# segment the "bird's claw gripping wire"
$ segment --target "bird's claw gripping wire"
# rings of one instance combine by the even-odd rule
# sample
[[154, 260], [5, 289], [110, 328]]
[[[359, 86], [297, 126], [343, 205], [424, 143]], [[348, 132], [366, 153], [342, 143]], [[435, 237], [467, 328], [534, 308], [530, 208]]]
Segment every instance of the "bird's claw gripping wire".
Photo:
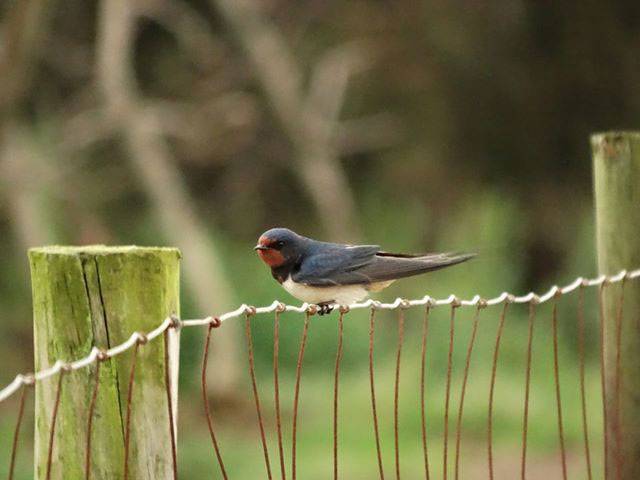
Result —
[[321, 303], [317, 305], [319, 308], [317, 314], [321, 316], [331, 313], [335, 307], [333, 303]]

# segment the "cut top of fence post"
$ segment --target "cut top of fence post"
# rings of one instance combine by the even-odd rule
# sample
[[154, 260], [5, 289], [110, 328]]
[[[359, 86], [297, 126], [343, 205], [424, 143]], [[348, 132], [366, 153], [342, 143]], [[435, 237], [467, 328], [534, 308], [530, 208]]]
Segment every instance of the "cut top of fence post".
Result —
[[[56, 360], [70, 361], [87, 355], [94, 346], [105, 350], [126, 341], [134, 331], [147, 332], [155, 328], [166, 316], [179, 313], [179, 251], [173, 248], [88, 246], [84, 247], [51, 246], [31, 249], [29, 253], [32, 277], [34, 320], [34, 350], [36, 371], [52, 366]], [[63, 378], [61, 399], [54, 437], [52, 479], [84, 478], [84, 461], [87, 432], [88, 410], [95, 381], [100, 381], [93, 418], [91, 458], [91, 479], [122, 478], [124, 470], [124, 431], [128, 375], [131, 367], [132, 350], [102, 363], [98, 379], [95, 378], [96, 365], [67, 374]], [[161, 338], [139, 348], [132, 402], [129, 479], [169, 478], [172, 466], [169, 424], [164, 372], [164, 347]], [[49, 434], [57, 381], [55, 377], [36, 384], [35, 478], [45, 478], [49, 442]], [[177, 400], [178, 346], [178, 332], [170, 329], [169, 350], [174, 417], [175, 424]]]

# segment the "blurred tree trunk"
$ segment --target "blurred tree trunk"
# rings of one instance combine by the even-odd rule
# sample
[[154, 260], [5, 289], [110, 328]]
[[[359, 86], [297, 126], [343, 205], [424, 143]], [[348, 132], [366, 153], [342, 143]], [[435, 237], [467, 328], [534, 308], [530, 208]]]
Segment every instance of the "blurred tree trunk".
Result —
[[[213, 223], [210, 218], [206, 223], [200, 220], [159, 124], [153, 109], [144, 107], [143, 100], [139, 98], [133, 74], [133, 57], [137, 14], [134, 3], [124, 0], [103, 0], [98, 17], [99, 21], [97, 51], [97, 77], [104, 96], [108, 115], [117, 126], [123, 138], [136, 174], [150, 199], [163, 232], [168, 241], [182, 250], [185, 279], [202, 316], [225, 310], [233, 304], [231, 288], [225, 277], [218, 251], [212, 237], [207, 231]], [[237, 345], [238, 323], [230, 322], [219, 333], [211, 362], [225, 365], [224, 369], [214, 369], [216, 377], [210, 383], [214, 394], [222, 396], [234, 395], [239, 372], [239, 359]]]
[[48, 181], [48, 175], [46, 165], [47, 159], [43, 158], [34, 139], [29, 136], [27, 127], [15, 124], [7, 119], [3, 124], [0, 155], [0, 183], [15, 231], [23, 252], [32, 247], [51, 243], [55, 243], [56, 237], [47, 212], [47, 204], [45, 198]]
[[4, 116], [10, 115], [21, 98], [29, 91], [36, 63], [40, 55], [42, 45], [49, 32], [49, 18], [48, 11], [52, 2], [48, 0], [21, 0], [14, 3], [13, 8], [3, 7], [7, 12], [6, 17], [2, 23], [2, 36], [3, 44], [0, 53], [0, 108]]
[[331, 238], [338, 240], [357, 240], [360, 235], [355, 203], [346, 174], [340, 163], [333, 139], [334, 128], [338, 119], [351, 70], [357, 62], [359, 53], [348, 48], [340, 49], [320, 64], [313, 76], [311, 92], [304, 94], [301, 84], [303, 75], [280, 31], [261, 14], [259, 5], [252, 0], [210, 0], [213, 5], [222, 15], [244, 49], [275, 115], [296, 152], [296, 160], [293, 167], [315, 204], [321, 223]]

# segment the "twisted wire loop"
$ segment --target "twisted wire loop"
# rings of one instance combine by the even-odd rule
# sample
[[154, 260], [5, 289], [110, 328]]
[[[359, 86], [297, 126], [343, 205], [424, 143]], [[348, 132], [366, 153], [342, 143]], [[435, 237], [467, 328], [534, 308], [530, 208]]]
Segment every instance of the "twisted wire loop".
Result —
[[499, 352], [507, 311], [512, 300], [512, 297], [508, 297], [505, 302], [502, 309], [499, 320], [493, 357], [490, 385], [488, 408], [487, 435], [488, 437], [487, 447], [488, 451], [488, 460], [489, 478], [493, 480], [494, 476], [493, 457], [493, 404]]
[[537, 297], [532, 299], [529, 305], [528, 322], [528, 331], [527, 348], [525, 372], [525, 388], [523, 421], [522, 438], [521, 469], [521, 480], [526, 480], [526, 459], [527, 449], [528, 427], [529, 408], [530, 388], [533, 338], [536, 313]]
[[45, 478], [48, 480], [51, 478], [52, 466], [52, 460], [56, 425], [60, 402], [61, 398], [62, 384], [65, 374], [70, 371], [68, 365], [65, 365], [61, 370], [58, 379], [54, 404], [52, 414], [49, 440], [47, 461], [46, 474]]
[[[174, 424], [174, 416], [171, 386], [171, 377], [169, 357], [169, 329], [165, 330], [163, 335], [164, 357], [165, 386], [167, 398], [167, 408], [170, 437], [172, 464], [172, 471], [174, 480], [177, 480], [178, 476], [177, 469], [177, 463], [176, 442]], [[170, 328], [179, 328], [179, 322]]]
[[600, 378], [602, 399], [603, 417], [603, 443], [604, 479], [608, 480], [609, 476], [609, 442], [608, 421], [607, 394], [605, 362], [605, 319], [604, 296], [604, 291], [608, 283], [603, 281], [598, 291], [598, 303], [600, 335]]
[[377, 414], [375, 389], [374, 372], [374, 348], [375, 320], [376, 310], [373, 306], [370, 311], [369, 345], [369, 368], [370, 386], [372, 410], [372, 415], [374, 430], [378, 467], [380, 480], [384, 480], [384, 473], [380, 442], [380, 438]]
[[396, 480], [400, 480], [399, 437], [399, 417], [398, 413], [399, 407], [399, 390], [400, 376], [401, 358], [404, 330], [404, 308], [398, 309], [398, 334], [396, 360], [395, 376], [394, 391], [394, 434], [395, 466]]
[[124, 455], [124, 480], [129, 480], [129, 475], [130, 437], [130, 427], [132, 403], [133, 391], [136, 367], [139, 350], [139, 346], [147, 342], [147, 338], [143, 334], [135, 343], [132, 359], [128, 383], [128, 388], [126, 406], [125, 428], [124, 437], [124, 444], [125, 448]]
[[338, 403], [339, 381], [339, 374], [340, 366], [343, 354], [343, 318], [348, 309], [341, 307], [338, 320], [338, 341], [335, 364], [334, 381], [333, 412], [333, 479], [338, 480]]
[[92, 434], [94, 414], [97, 402], [100, 380], [100, 371], [102, 363], [109, 358], [104, 351], [100, 351], [97, 358], [95, 373], [95, 380], [88, 411], [86, 444], [85, 449], [85, 480], [89, 480], [91, 475], [91, 456]]
[[263, 420], [255, 372], [255, 371], [252, 336], [251, 331], [251, 316], [256, 312], [247, 312], [245, 319], [245, 331], [247, 343], [249, 364], [249, 368], [255, 404], [263, 451], [268, 479], [271, 480], [272, 476], [271, 468]]
[[621, 345], [622, 325], [625, 293], [626, 275], [621, 284], [621, 288], [616, 310], [615, 327], [616, 331], [615, 343], [616, 341], [615, 362], [615, 414], [614, 431], [616, 446], [616, 453], [615, 457], [616, 465], [616, 479], [620, 479], [624, 460], [621, 450], [622, 446], [622, 428], [620, 416], [621, 414], [620, 403], [621, 381]]
[[585, 347], [584, 342], [585, 338], [584, 291], [585, 286], [583, 282], [578, 294], [578, 346], [579, 364], [580, 386], [581, 406], [586, 465], [587, 469], [587, 474], [588, 480], [592, 480], [592, 470], [589, 440], [585, 387]]
[[458, 411], [456, 431], [455, 461], [454, 478], [457, 480], [459, 479], [460, 449], [461, 445], [461, 435], [463, 414], [464, 402], [471, 358], [476, 337], [480, 314], [482, 308], [486, 307], [486, 304], [479, 302], [474, 314], [473, 321], [472, 331], [468, 346], [460, 397], [460, 401]]
[[310, 316], [316, 313], [317, 309], [308, 308], [305, 314], [305, 318], [296, 368], [296, 375], [294, 391], [293, 416], [292, 423], [292, 479], [295, 480], [297, 472], [296, 470], [297, 442], [297, 424], [300, 386], [301, 374], [304, 355], [308, 333]]
[[283, 444], [282, 427], [280, 404], [279, 383], [279, 321], [281, 312], [284, 311], [284, 305], [281, 303], [281, 308], [276, 310], [274, 316], [274, 336], [273, 359], [274, 391], [274, 396], [276, 419], [278, 446], [279, 457], [281, 473], [281, 479], [286, 480], [286, 473]]
[[420, 386], [420, 398], [421, 420], [421, 428], [425, 475], [425, 480], [430, 480], [429, 465], [427, 443], [426, 416], [425, 403], [425, 388], [426, 366], [427, 341], [428, 329], [428, 324], [431, 305], [427, 304], [424, 311], [422, 332], [421, 353]]
[[214, 328], [218, 328], [222, 325], [218, 317], [214, 317], [209, 321], [203, 356], [201, 375], [201, 386], [203, 402], [209, 432], [210, 436], [221, 473], [224, 480], [228, 480], [228, 478], [217, 439], [214, 429], [207, 393], [208, 392], [207, 381], [207, 370], [211, 333]]
[[444, 426], [443, 443], [443, 479], [447, 480], [448, 462], [448, 445], [449, 423], [449, 412], [450, 394], [451, 386], [452, 366], [454, 343], [455, 313], [459, 303], [455, 304], [451, 304], [450, 317], [449, 348], [447, 366], [447, 373], [445, 395]]
[[560, 294], [559, 292], [556, 296], [552, 305], [552, 325], [554, 373], [557, 411], [558, 430], [563, 480], [567, 480], [567, 470], [563, 425], [559, 371], [558, 348], [557, 317], [557, 305]]
[[14, 476], [15, 465], [17, 454], [17, 449], [19, 441], [19, 435], [24, 414], [25, 405], [26, 401], [27, 391], [29, 387], [33, 386], [33, 383], [25, 383], [22, 388], [19, 403], [19, 407], [18, 414], [14, 431], [10, 462], [8, 478], [9, 480], [13, 480]]

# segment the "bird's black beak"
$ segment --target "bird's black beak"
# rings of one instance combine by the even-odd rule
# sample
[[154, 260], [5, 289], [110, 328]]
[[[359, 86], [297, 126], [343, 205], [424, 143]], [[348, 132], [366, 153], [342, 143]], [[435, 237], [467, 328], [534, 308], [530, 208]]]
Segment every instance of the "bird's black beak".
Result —
[[258, 251], [259, 250], [268, 250], [269, 248], [269, 247], [259, 244], [254, 247], [254, 250]]

